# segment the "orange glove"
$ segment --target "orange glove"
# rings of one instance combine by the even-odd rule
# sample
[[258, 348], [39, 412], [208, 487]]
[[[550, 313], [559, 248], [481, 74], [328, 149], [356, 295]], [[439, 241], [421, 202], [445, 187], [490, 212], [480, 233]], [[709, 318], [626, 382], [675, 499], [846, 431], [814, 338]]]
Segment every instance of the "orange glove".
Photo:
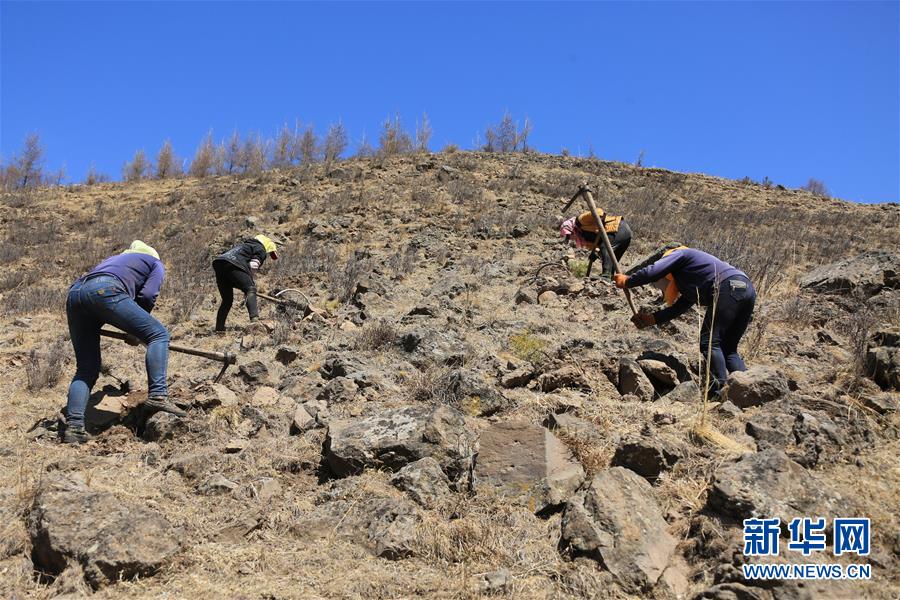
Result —
[[639, 329], [643, 329], [652, 326], [656, 324], [655, 318], [653, 314], [643, 311], [641, 311], [636, 314], [632, 316], [631, 320], [634, 325]]
[[616, 273], [613, 277], [616, 287], [620, 289], [624, 289], [629, 276], [621, 273]]

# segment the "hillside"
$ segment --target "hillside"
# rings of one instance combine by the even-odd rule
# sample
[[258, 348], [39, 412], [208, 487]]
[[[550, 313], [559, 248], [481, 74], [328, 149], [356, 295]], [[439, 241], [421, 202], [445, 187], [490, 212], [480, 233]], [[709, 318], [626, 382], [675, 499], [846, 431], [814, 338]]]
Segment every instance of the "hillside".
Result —
[[[6, 598], [95, 597], [286, 598], [819, 598], [896, 598], [900, 577], [898, 372], [874, 375], [866, 357], [878, 348], [900, 369], [900, 205], [862, 205], [774, 187], [572, 157], [457, 152], [347, 161], [242, 178], [178, 179], [49, 189], [1, 196], [0, 286], [0, 596]], [[555, 231], [559, 210], [585, 180], [608, 213], [625, 215], [635, 234], [625, 266], [672, 240], [708, 251], [744, 270], [756, 284], [760, 299], [741, 351], [756, 374], [744, 406], [704, 404], [693, 382], [700, 380], [697, 311], [663, 327], [635, 330], [625, 298], [605, 281], [577, 278], [586, 255], [565, 246]], [[186, 419], [140, 416], [146, 385], [141, 349], [103, 341], [104, 374], [95, 388], [94, 440], [78, 448], [59, 444], [54, 429], [75, 366], [65, 321], [65, 289], [80, 273], [139, 238], [157, 248], [169, 274], [155, 314], [179, 345], [238, 353], [238, 362], [214, 385], [217, 363], [172, 352], [168, 374], [173, 398], [190, 410]], [[750, 516], [871, 517], [873, 581], [748, 584], [740, 580], [742, 519]], [[224, 337], [212, 333], [218, 299], [210, 261], [233, 242], [259, 231], [284, 241], [281, 260], [265, 264], [258, 287], [295, 301], [284, 308], [260, 300], [264, 323], [252, 326], [237, 301]], [[854, 562], [828, 552], [792, 562]], [[633, 294], [640, 305], [656, 305], [656, 292], [644, 287]]]

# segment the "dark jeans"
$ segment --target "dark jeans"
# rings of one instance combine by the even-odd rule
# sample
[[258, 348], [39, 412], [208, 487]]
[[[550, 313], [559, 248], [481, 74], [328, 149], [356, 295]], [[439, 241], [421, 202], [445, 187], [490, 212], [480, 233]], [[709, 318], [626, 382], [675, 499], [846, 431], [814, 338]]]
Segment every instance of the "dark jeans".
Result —
[[121, 281], [113, 276], [101, 275], [85, 280], [78, 280], [71, 287], [68, 293], [66, 309], [69, 331], [76, 358], [76, 372], [68, 390], [67, 409], [67, 423], [72, 426], [84, 426], [84, 415], [92, 387], [96, 382], [101, 369], [100, 330], [102, 325], [109, 324], [136, 337], [146, 344], [146, 365], [149, 397], [164, 397], [168, 395], [166, 380], [169, 339], [169, 333], [161, 323], [142, 308], [130, 297]]
[[744, 362], [738, 352], [738, 345], [750, 322], [756, 299], [756, 292], [751, 282], [745, 276], [737, 275], [727, 279], [720, 284], [718, 296], [708, 308], [701, 328], [700, 345], [704, 359], [710, 351], [711, 392], [718, 392], [726, 380], [728, 373], [747, 370]]
[[250, 319], [258, 317], [258, 307], [255, 282], [249, 273], [226, 261], [214, 261], [213, 265], [216, 277], [217, 286], [222, 300], [217, 313], [216, 326], [216, 331], [225, 331], [225, 322], [233, 304], [233, 288], [241, 289], [245, 296], [245, 301]]
[[[617, 261], [622, 259], [621, 258], [629, 246], [632, 238], [632, 232], [624, 219], [620, 223], [617, 233], [608, 233], [608, 237]], [[604, 244], [600, 244], [602, 263], [602, 269], [603, 275], [611, 278], [614, 270], [613, 264]]]

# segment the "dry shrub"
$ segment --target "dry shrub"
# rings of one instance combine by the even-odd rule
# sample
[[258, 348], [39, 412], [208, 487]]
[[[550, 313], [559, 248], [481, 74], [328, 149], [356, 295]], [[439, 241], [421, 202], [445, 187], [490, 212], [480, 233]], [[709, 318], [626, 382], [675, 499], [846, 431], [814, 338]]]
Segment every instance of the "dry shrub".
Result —
[[393, 322], [383, 319], [381, 319], [365, 326], [360, 333], [356, 341], [356, 349], [366, 351], [381, 351], [391, 347], [397, 339], [398, 332]]
[[348, 302], [352, 297], [360, 280], [371, 271], [370, 260], [357, 251], [342, 264], [337, 260], [327, 265], [327, 283], [329, 291], [335, 298], [342, 302]]
[[413, 271], [416, 265], [417, 259], [417, 250], [410, 244], [396, 250], [387, 260], [386, 264], [393, 274], [394, 279], [401, 279]]
[[27, 389], [31, 391], [54, 387], [59, 381], [61, 375], [65, 357], [65, 343], [63, 339], [57, 339], [45, 353], [32, 348], [29, 354], [28, 362], [26, 366]]
[[407, 387], [410, 397], [417, 402], [428, 402], [433, 401], [448, 404], [456, 399], [451, 391], [452, 383], [452, 369], [442, 366], [434, 366], [415, 373], [407, 379]]
[[7, 315], [36, 314], [52, 309], [57, 310], [64, 310], [65, 302], [65, 296], [62, 290], [35, 285], [19, 289], [5, 298], [2, 307], [2, 312]]

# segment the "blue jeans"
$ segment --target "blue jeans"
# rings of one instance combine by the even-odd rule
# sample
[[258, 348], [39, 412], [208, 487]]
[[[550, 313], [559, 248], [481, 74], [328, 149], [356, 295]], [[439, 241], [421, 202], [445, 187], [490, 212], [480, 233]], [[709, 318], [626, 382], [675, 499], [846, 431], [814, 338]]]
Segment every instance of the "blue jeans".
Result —
[[148, 397], [167, 397], [166, 373], [168, 357], [169, 333], [161, 323], [142, 308], [130, 297], [121, 281], [116, 276], [100, 275], [84, 280], [80, 279], [73, 284], [68, 293], [66, 309], [70, 335], [76, 358], [76, 372], [68, 390], [67, 411], [67, 423], [72, 426], [83, 426], [85, 413], [91, 391], [101, 371], [100, 330], [102, 325], [109, 324], [136, 337], [146, 344], [146, 368], [148, 376]]
[[715, 311], [712, 304], [708, 307], [701, 329], [700, 344], [702, 355], [705, 359], [711, 343], [710, 362], [711, 379], [710, 386], [712, 393], [718, 392], [727, 378], [728, 373], [746, 370], [746, 366], [738, 351], [738, 345], [750, 322], [756, 299], [756, 292], [748, 278], [739, 275], [728, 278], [720, 284], [718, 296], [715, 302]]

